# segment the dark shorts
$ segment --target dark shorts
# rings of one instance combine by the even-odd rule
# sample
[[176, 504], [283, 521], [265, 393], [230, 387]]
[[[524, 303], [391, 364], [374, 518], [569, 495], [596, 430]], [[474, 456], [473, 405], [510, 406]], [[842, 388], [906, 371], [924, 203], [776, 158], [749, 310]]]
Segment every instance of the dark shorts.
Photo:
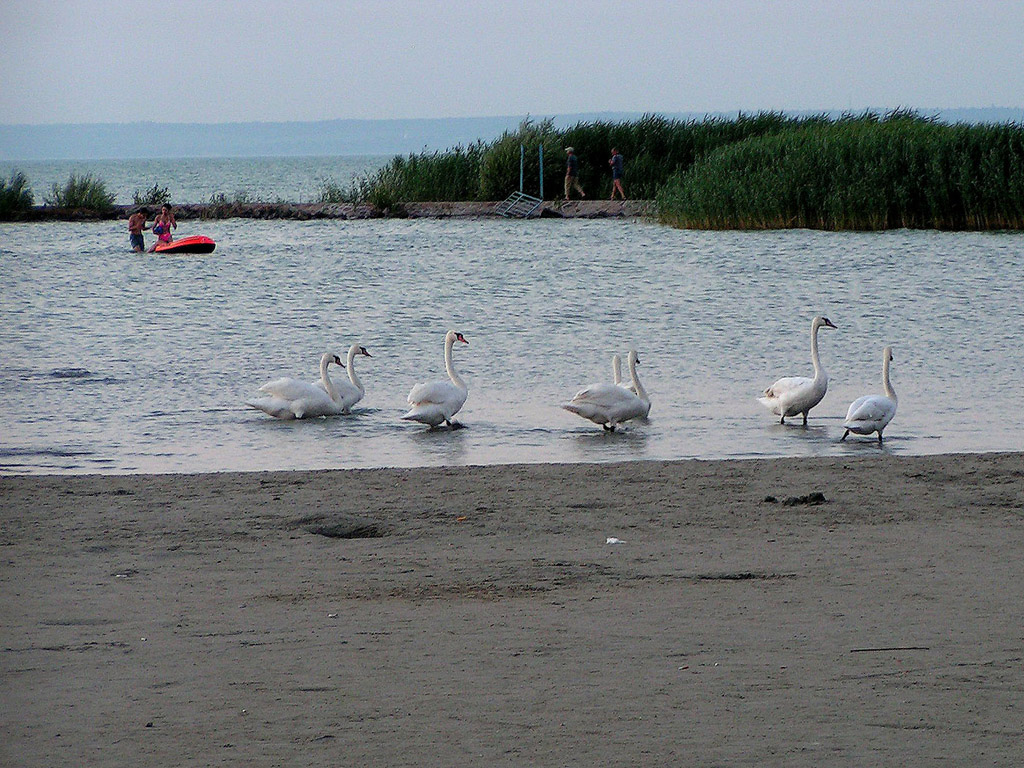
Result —
[[138, 248], [144, 250], [144, 236], [141, 234], [130, 233], [130, 243], [133, 249]]
[[612, 176], [613, 180], [618, 180], [623, 178], [623, 175], [622, 171], [619, 171], [613, 170]]

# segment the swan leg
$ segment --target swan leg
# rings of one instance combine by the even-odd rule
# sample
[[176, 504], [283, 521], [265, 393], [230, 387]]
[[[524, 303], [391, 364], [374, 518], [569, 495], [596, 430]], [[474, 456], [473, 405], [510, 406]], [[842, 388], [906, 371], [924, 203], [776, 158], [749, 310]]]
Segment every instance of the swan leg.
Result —
[[785, 423], [785, 415], [782, 415], [780, 419], [780, 424], [784, 425]]
[[603, 429], [606, 431], [610, 432], [614, 432], [615, 430], [615, 424], [602, 424]]
[[846, 429], [843, 436], [841, 437], [841, 441], [845, 441], [846, 437], [849, 435], [850, 431], [849, 429]]
[[806, 411], [804, 412], [803, 413], [803, 426], [807, 426], [808, 424], [808, 412]]
[[882, 430], [878, 430], [878, 442], [880, 446], [883, 444], [882, 434]]

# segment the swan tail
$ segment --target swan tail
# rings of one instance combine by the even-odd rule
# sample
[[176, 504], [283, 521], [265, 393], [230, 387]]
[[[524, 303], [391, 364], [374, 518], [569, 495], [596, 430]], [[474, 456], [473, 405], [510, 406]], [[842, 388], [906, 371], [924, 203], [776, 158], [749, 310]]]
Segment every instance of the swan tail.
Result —
[[257, 398], [245, 401], [247, 406], [264, 412], [273, 417], [281, 419], [293, 419], [298, 416], [292, 407], [291, 403], [282, 399], [273, 397], [268, 397], [264, 398]]
[[399, 419], [418, 422], [432, 426], [436, 426], [442, 423], [446, 419], [445, 415], [435, 408], [420, 406], [415, 406], [405, 413]]

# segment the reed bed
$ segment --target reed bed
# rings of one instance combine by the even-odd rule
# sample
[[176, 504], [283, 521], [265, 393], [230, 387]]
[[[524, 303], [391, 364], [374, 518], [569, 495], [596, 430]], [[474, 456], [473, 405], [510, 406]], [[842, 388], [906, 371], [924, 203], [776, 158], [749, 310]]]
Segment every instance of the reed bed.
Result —
[[0, 220], [10, 220], [23, 217], [33, 206], [33, 195], [26, 175], [20, 171], [14, 171], [8, 181], [0, 177]]
[[707, 229], [810, 228], [828, 230], [879, 230], [895, 228], [926, 228], [954, 230], [1024, 229], [1024, 125], [945, 125], [903, 111], [884, 116], [866, 115], [804, 125], [769, 135], [753, 137], [716, 149], [670, 180], [657, 196], [661, 221], [677, 227]]
[[107, 191], [105, 182], [88, 174], [79, 175], [72, 173], [66, 183], [62, 186], [56, 183], [52, 184], [51, 193], [45, 200], [46, 205], [58, 208], [88, 211], [101, 213], [109, 211], [114, 207], [115, 195]]
[[524, 160], [524, 192], [540, 196], [539, 147], [543, 147], [544, 198], [560, 197], [565, 170], [565, 148], [573, 145], [580, 162], [580, 180], [590, 198], [610, 197], [611, 179], [609, 161], [611, 148], [616, 146], [626, 159], [625, 183], [628, 196], [635, 199], [653, 199], [658, 191], [678, 170], [690, 167], [695, 160], [720, 147], [753, 136], [777, 132], [796, 126], [821, 122], [824, 118], [793, 118], [772, 112], [753, 115], [740, 115], [735, 119], [709, 118], [703, 121], [679, 121], [648, 114], [638, 121], [619, 123], [604, 122], [580, 123], [566, 130], [555, 130], [551, 120], [522, 122], [516, 131], [507, 132], [490, 143], [479, 142], [469, 148], [457, 147], [444, 152], [424, 153], [395, 158], [389, 165], [355, 183], [350, 201], [392, 204], [396, 202], [501, 200], [519, 188], [521, 147], [525, 147]]

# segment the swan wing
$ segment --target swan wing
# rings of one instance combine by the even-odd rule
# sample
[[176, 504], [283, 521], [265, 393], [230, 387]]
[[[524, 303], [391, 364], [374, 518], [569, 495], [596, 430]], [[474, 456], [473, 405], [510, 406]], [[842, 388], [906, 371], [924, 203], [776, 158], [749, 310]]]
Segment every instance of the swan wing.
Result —
[[588, 404], [606, 408], [612, 408], [638, 399], [634, 393], [625, 387], [613, 384], [602, 383], [598, 384], [592, 384], [577, 392], [570, 402], [577, 405]]
[[467, 392], [457, 387], [451, 381], [442, 380], [428, 383], [422, 383], [415, 385], [409, 393], [408, 399], [409, 405], [436, 404], [443, 404], [461, 398], [464, 403]]
[[280, 398], [272, 396], [260, 398], [253, 398], [245, 402], [248, 406], [262, 411], [273, 417], [281, 419], [292, 419], [296, 418], [295, 413], [292, 409], [290, 401]]
[[890, 398], [877, 395], [871, 395], [858, 398], [850, 406], [844, 425], [848, 427], [853, 424], [869, 422], [874, 423], [887, 423], [895, 413], [896, 405]]
[[783, 399], [795, 393], [803, 390], [813, 385], [814, 379], [806, 377], [784, 377], [777, 380], [763, 392], [763, 397], [770, 399]]
[[338, 394], [338, 400], [341, 407], [347, 410], [360, 401], [364, 395], [364, 392], [350, 382], [346, 381], [335, 382], [335, 388]]
[[307, 397], [328, 396], [321, 382], [310, 383], [287, 377], [283, 377], [266, 383], [259, 388], [260, 392], [287, 400], [297, 400]]
[[591, 385], [579, 391], [569, 403], [562, 405], [562, 408], [598, 424], [612, 424], [647, 415], [650, 405], [627, 388], [614, 384], [601, 383]]

